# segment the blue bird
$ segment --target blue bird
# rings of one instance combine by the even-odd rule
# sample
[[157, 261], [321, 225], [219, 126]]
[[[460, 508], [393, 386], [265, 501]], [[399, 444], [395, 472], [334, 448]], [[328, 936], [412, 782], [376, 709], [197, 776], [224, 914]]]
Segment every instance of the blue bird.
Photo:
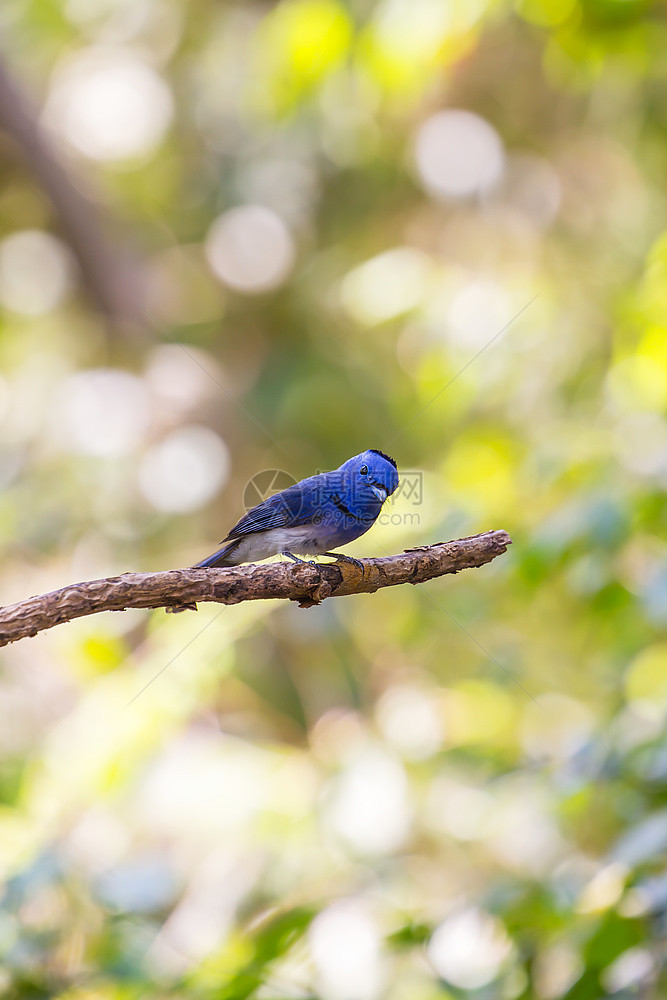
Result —
[[359, 561], [331, 550], [347, 544], [365, 533], [375, 522], [387, 497], [397, 489], [399, 479], [395, 461], [377, 449], [370, 449], [349, 459], [336, 470], [307, 478], [268, 498], [247, 512], [232, 529], [223, 541], [223, 547], [199, 563], [197, 567], [222, 567], [260, 560], [281, 553], [296, 562], [304, 562], [296, 555], [323, 555], [355, 563]]

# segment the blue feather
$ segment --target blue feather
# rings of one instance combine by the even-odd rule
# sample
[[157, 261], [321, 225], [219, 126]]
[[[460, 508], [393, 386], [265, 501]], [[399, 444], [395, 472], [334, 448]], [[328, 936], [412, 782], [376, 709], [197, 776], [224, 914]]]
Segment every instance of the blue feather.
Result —
[[264, 558], [277, 553], [330, 554], [331, 549], [348, 543], [366, 532], [376, 520], [386, 499], [398, 487], [398, 474], [395, 461], [374, 448], [348, 460], [335, 470], [310, 477], [268, 498], [246, 513], [230, 531], [223, 541], [223, 547], [197, 565], [201, 567], [232, 565]]

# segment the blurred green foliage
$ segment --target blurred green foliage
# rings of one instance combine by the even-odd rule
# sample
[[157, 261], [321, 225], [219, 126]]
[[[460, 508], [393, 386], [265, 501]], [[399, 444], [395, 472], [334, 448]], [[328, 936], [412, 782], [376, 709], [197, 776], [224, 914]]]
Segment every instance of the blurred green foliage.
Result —
[[83, 578], [190, 564], [207, 553], [241, 512], [244, 487], [262, 469], [301, 478], [371, 446], [395, 455], [404, 483], [387, 516], [351, 550], [372, 555], [501, 526], [515, 539], [508, 556], [458, 578], [300, 609], [266, 603], [171, 617], [130, 612], [74, 622], [0, 652], [0, 996], [92, 1000], [191, 998], [570, 1000], [664, 996], [667, 919], [667, 561], [667, 380], [666, 79], [667, 23], [664, 6], [646, 0], [280, 0], [276, 3], [146, 0], [4, 0], [0, 12], [4, 57], [39, 101], [42, 125], [70, 174], [107, 206], [112, 252], [135, 260], [143, 322], [123, 327], [104, 321], [47, 197], [9, 139], [0, 136], [0, 520], [2, 600], [6, 603]]

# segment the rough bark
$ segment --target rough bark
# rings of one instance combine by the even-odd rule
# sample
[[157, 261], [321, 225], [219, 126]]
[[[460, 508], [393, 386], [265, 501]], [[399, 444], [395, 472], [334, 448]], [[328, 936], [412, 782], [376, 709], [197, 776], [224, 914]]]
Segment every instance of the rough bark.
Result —
[[215, 569], [193, 568], [150, 573], [135, 573], [74, 584], [0, 609], [0, 646], [38, 633], [70, 620], [104, 611], [120, 611], [130, 608], [178, 608], [204, 601], [231, 604], [260, 599], [286, 599], [297, 601], [301, 607], [313, 606], [330, 597], [372, 593], [383, 587], [419, 583], [441, 576], [484, 565], [506, 551], [512, 540], [505, 530], [495, 530], [467, 538], [415, 548], [388, 557], [363, 559], [361, 568], [349, 563], [267, 563]]

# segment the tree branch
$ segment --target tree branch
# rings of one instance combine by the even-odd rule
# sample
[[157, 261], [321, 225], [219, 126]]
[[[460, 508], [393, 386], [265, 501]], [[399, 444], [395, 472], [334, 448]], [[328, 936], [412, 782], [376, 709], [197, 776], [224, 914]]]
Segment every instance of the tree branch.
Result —
[[482, 566], [506, 551], [512, 540], [505, 530], [495, 530], [467, 538], [410, 549], [393, 557], [362, 559], [362, 568], [349, 563], [290, 564], [286, 563], [252, 564], [216, 569], [194, 568], [142, 574], [133, 573], [75, 584], [0, 609], [0, 646], [28, 637], [67, 621], [105, 611], [120, 611], [130, 608], [182, 608], [201, 600], [233, 605], [247, 600], [270, 599], [289, 599], [306, 608], [320, 603], [326, 598], [374, 592], [383, 587], [419, 583], [464, 569]]

